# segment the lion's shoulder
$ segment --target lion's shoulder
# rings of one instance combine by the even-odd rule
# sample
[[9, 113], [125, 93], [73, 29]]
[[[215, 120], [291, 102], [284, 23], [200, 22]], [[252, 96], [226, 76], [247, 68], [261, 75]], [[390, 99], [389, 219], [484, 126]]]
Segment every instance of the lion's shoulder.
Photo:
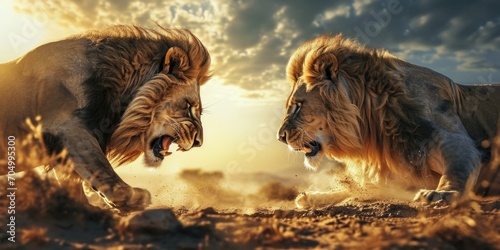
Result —
[[81, 75], [90, 71], [90, 61], [87, 55], [88, 43], [85, 39], [65, 39], [59, 41], [48, 43], [40, 46], [27, 53], [16, 61], [17, 74], [20, 74], [30, 76], [34, 76], [38, 79], [67, 78]]

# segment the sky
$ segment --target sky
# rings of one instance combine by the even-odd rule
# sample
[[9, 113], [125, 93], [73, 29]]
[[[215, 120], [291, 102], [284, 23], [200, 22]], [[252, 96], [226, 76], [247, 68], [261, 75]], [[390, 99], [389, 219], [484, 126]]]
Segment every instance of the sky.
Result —
[[[211, 54], [214, 73], [214, 78], [201, 88], [205, 112], [203, 119], [205, 140], [203, 147], [180, 153], [175, 153], [166, 159], [157, 173], [173, 173], [185, 168], [199, 168], [222, 171], [227, 174], [256, 171], [299, 173], [304, 170], [302, 153], [290, 153], [286, 146], [276, 140], [276, 133], [285, 110], [284, 104], [291, 87], [285, 77], [286, 63], [293, 52], [300, 44], [321, 34], [342, 32], [345, 36], [353, 38], [370, 47], [384, 48], [404, 60], [433, 69], [462, 84], [500, 82], [500, 1], [494, 0], [463, 1], [449, 0], [438, 1], [384, 0], [380, 1], [362, 0], [358, 1], [288, 0], [210, 0], [192, 1], [170, 0], [135, 1], [131, 0], [50, 0], [40, 1], [18, 0], [3, 0], [0, 4], [0, 63], [13, 60], [39, 45], [88, 30], [114, 24], [132, 24], [155, 28], [157, 23], [165, 27], [182, 27], [190, 29], [205, 45]], [[132, 171], [142, 165], [139, 160], [121, 171]]]

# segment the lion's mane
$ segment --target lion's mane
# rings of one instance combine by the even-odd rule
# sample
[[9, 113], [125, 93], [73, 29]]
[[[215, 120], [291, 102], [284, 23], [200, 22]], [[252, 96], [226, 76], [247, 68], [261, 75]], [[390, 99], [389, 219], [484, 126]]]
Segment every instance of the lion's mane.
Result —
[[[338, 67], [338, 83], [320, 88], [321, 94], [326, 100], [330, 111], [326, 118], [338, 145], [335, 149], [335, 157], [342, 158], [357, 176], [361, 171], [360, 182], [368, 179], [375, 180], [387, 177], [393, 174], [410, 178], [416, 177], [418, 181], [429, 172], [419, 160], [425, 159], [422, 154], [428, 154], [422, 141], [430, 138], [431, 131], [420, 118], [418, 114], [419, 106], [418, 101], [408, 96], [402, 85], [401, 75], [394, 63], [396, 58], [384, 50], [367, 48], [350, 39], [345, 39], [340, 35], [332, 36], [325, 35], [308, 42], [299, 47], [289, 61], [287, 69], [287, 77], [292, 84], [297, 84], [297, 79], [302, 76], [307, 88], [311, 89], [320, 81], [324, 74], [317, 65], [332, 63], [329, 53], [335, 55]], [[451, 85], [444, 85], [450, 94], [455, 91]]]
[[[108, 152], [109, 157], [120, 164], [135, 160], [142, 152], [139, 143], [143, 141], [143, 134], [151, 124], [153, 112], [156, 106], [169, 91], [169, 85], [194, 83], [201, 85], [208, 81], [211, 75], [210, 68], [210, 55], [201, 42], [189, 31], [185, 29], [164, 29], [158, 30], [146, 29], [134, 26], [114, 26], [106, 30], [95, 32], [89, 32], [74, 38], [84, 38], [94, 45], [89, 57], [94, 59], [95, 75], [86, 82], [88, 105], [84, 108], [78, 111], [83, 120], [87, 121], [87, 125], [94, 131], [102, 148]], [[162, 70], [164, 57], [167, 50], [176, 46], [186, 52], [189, 62], [176, 62], [178, 71], [176, 75], [156, 74]], [[101, 82], [93, 82], [97, 78]]]

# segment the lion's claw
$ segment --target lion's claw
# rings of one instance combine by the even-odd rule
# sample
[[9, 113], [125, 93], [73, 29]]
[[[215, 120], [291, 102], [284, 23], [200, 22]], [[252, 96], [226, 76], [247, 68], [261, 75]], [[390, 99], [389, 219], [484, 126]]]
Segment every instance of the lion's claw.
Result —
[[443, 203], [448, 205], [458, 198], [459, 194], [459, 192], [455, 191], [445, 191], [429, 190], [421, 189], [415, 196], [414, 201], [418, 201], [429, 204], [443, 204]]

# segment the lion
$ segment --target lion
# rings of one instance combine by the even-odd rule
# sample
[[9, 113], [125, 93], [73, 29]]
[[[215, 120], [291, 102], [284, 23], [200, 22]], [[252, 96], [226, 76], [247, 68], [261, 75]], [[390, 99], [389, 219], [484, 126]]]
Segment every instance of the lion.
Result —
[[[123, 212], [145, 209], [151, 202], [149, 191], [129, 186], [115, 173], [110, 162], [115, 162], [117, 166], [134, 161], [144, 152], [145, 166], [158, 167], [164, 158], [170, 155], [170, 144], [177, 143], [179, 151], [187, 151], [203, 144], [203, 132], [201, 120], [202, 106], [199, 87], [210, 79], [210, 55], [198, 38], [186, 29], [167, 29], [161, 27], [157, 30], [135, 26], [117, 25], [71, 37], [67, 39], [42, 45], [16, 60], [0, 65], [0, 130], [2, 134], [0, 148], [0, 162], [7, 163], [7, 155], [14, 151], [18, 157], [25, 151], [20, 143], [27, 133], [24, 123], [27, 118], [31, 120], [41, 117], [43, 143], [47, 154], [57, 154], [63, 151], [68, 152], [62, 162], [71, 162], [75, 172], [85, 184], [98, 193], [109, 206]], [[24, 171], [34, 166], [15, 165], [15, 172]], [[16, 139], [16, 147], [7, 144], [7, 138]], [[0, 175], [8, 173], [6, 168], [1, 168]], [[57, 165], [57, 161], [44, 164]]]
[[[316, 170], [326, 155], [343, 165], [351, 180], [363, 187], [383, 186], [391, 188], [398, 186], [417, 192], [413, 199], [426, 203], [449, 203], [465, 198], [476, 182], [482, 164], [490, 160], [490, 140], [495, 136], [500, 108], [500, 85], [489, 84], [469, 86], [457, 84], [450, 79], [432, 70], [406, 62], [381, 49], [368, 48], [340, 35], [321, 35], [301, 45], [290, 58], [287, 67], [287, 77], [293, 88], [286, 103], [286, 113], [278, 132], [278, 139], [292, 150], [305, 152], [305, 166]], [[298, 199], [298, 203], [307, 206], [308, 200], [313, 198], [303, 194]]]

